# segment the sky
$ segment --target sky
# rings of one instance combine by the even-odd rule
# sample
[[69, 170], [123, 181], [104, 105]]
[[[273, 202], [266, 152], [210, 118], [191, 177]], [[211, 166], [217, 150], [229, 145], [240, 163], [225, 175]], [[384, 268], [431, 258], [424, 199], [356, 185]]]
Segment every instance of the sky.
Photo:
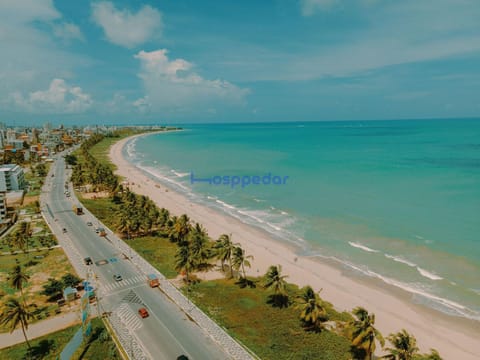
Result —
[[12, 125], [34, 125], [48, 122], [68, 125], [109, 124], [176, 124], [187, 123], [405, 119], [480, 117], [480, 0], [216, 0], [117, 0], [113, 1], [29, 0], [0, 0], [0, 122]]

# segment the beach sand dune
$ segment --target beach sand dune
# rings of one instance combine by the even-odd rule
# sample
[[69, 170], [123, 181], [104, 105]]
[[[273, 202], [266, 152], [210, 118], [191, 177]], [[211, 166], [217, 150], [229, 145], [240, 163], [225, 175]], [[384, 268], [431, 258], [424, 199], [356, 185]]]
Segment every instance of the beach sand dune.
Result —
[[188, 214], [193, 221], [201, 223], [208, 231], [209, 235], [216, 239], [223, 233], [232, 234], [233, 241], [240, 243], [248, 255], [253, 255], [252, 267], [248, 271], [248, 275], [255, 276], [264, 274], [270, 265], [280, 264], [289, 281], [301, 286], [310, 285], [318, 291], [323, 288], [322, 297], [335, 305], [336, 309], [350, 311], [357, 306], [362, 306], [375, 313], [377, 326], [384, 335], [404, 329], [416, 336], [421, 352], [428, 352], [431, 347], [437, 349], [444, 359], [461, 360], [472, 360], [480, 358], [480, 323], [445, 315], [412, 302], [410, 294], [386, 285], [378, 281], [362, 278], [340, 268], [306, 257], [299, 256], [294, 250], [273, 239], [261, 230], [247, 225], [229, 216], [192, 202], [180, 194], [150, 179], [143, 173], [124, 159], [121, 149], [130, 138], [115, 143], [110, 150], [110, 158], [118, 168], [117, 173], [130, 183], [136, 183], [130, 190], [149, 197], [160, 207], [166, 208], [174, 215]]

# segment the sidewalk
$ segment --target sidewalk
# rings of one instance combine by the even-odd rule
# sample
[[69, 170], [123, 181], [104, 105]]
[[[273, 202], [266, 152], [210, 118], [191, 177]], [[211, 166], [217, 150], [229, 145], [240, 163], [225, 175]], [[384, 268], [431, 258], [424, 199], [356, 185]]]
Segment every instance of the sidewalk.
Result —
[[[26, 332], [29, 340], [60, 330], [64, 329], [80, 322], [79, 312], [71, 312], [35, 323], [29, 326]], [[13, 333], [0, 333], [0, 349], [24, 342], [25, 340], [21, 328], [17, 328]]]

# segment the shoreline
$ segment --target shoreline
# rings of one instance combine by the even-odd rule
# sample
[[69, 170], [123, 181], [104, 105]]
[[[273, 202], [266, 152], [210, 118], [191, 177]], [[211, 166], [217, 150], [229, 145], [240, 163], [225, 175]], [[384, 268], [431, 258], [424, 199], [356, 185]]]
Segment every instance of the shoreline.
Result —
[[[232, 234], [232, 240], [241, 244], [247, 254], [255, 256], [251, 268], [246, 272], [251, 276], [262, 276], [269, 266], [280, 264], [284, 274], [288, 276], [287, 280], [300, 286], [310, 285], [317, 291], [323, 288], [322, 298], [332, 303], [336, 309], [350, 311], [357, 306], [364, 306], [368, 311], [376, 314], [376, 326], [385, 336], [392, 332], [397, 332], [404, 328], [416, 337], [421, 352], [428, 352], [431, 347], [437, 349], [444, 359], [475, 359], [480, 352], [480, 345], [477, 339], [480, 334], [480, 322], [449, 316], [427, 307], [413, 303], [411, 294], [377, 280], [355, 274], [327, 261], [300, 256], [289, 246], [274, 239], [264, 231], [245, 224], [230, 216], [205, 206], [193, 203], [187, 198], [161, 183], [157, 182], [123, 158], [122, 150], [124, 145], [133, 138], [129, 137], [116, 142], [111, 148], [109, 155], [111, 160], [117, 167], [116, 174], [135, 184], [131, 190], [137, 193], [149, 196], [158, 206], [166, 208], [174, 215], [188, 214], [191, 219], [202, 224], [207, 230], [210, 236], [215, 239], [222, 233]], [[151, 134], [140, 134], [133, 137], [147, 136]]]

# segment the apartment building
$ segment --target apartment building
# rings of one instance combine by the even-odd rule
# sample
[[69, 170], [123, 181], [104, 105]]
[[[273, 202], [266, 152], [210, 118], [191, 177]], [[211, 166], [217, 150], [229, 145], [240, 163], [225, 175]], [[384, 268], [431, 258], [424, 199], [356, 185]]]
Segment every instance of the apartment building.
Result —
[[4, 164], [6, 165], [1, 165], [0, 170], [0, 192], [16, 191], [25, 189], [25, 181], [23, 168], [15, 164]]

